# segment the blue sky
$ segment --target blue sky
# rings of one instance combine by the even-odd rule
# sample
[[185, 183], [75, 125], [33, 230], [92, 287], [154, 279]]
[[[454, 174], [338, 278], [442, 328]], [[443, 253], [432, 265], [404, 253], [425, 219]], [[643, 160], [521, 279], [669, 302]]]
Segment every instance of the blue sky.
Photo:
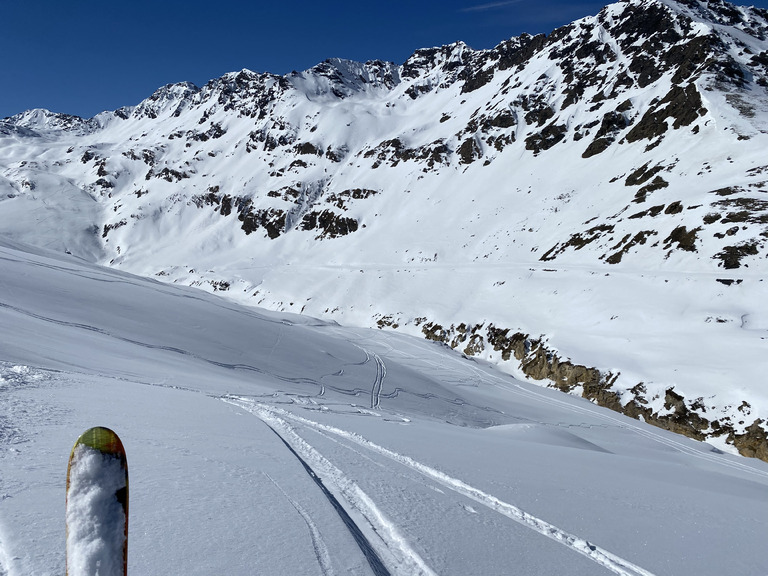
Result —
[[[460, 40], [479, 50], [524, 32], [546, 33], [577, 18], [597, 13], [606, 2], [555, 0], [414, 0], [312, 2], [305, 0], [235, 1], [165, 0], [0, 0], [0, 119], [36, 106], [89, 118], [98, 112], [139, 103], [161, 85], [185, 80], [200, 85], [227, 72], [246, 68], [259, 72], [285, 73], [306, 69], [331, 56], [359, 60], [382, 59], [401, 64], [418, 48], [437, 46]], [[752, 4], [768, 8], [768, 0], [760, 0]]]

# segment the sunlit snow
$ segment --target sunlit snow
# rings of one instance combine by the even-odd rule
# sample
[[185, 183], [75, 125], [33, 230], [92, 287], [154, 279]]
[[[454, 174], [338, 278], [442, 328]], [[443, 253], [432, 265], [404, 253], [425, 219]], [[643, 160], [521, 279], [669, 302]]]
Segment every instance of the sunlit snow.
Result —
[[0, 368], [0, 575], [60, 574], [64, 565], [64, 486], [67, 458], [73, 439], [95, 423], [106, 423], [120, 434], [132, 466], [129, 574], [374, 574], [678, 575], [763, 574], [768, 564], [763, 540], [768, 527], [768, 463], [741, 458], [620, 416], [575, 397], [515, 380], [481, 362], [464, 359], [445, 347], [389, 332], [347, 328], [303, 317], [244, 308], [194, 289], [175, 287], [90, 265], [76, 259], [2, 241], [0, 252], [0, 336], [2, 361]]

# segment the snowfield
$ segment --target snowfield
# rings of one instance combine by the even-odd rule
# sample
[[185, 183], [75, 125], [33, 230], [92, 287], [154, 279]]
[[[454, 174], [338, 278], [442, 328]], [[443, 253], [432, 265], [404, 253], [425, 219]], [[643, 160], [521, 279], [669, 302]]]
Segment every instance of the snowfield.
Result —
[[767, 574], [768, 466], [627, 418], [576, 397], [516, 380], [482, 361], [464, 358], [446, 346], [387, 331], [348, 328], [306, 317], [247, 308], [194, 289], [169, 285], [93, 265], [73, 257], [0, 239], [0, 574], [7, 576], [62, 574], [64, 563], [64, 489], [67, 458], [74, 440], [87, 428], [100, 424], [118, 431], [126, 448], [131, 474], [131, 510], [128, 558], [130, 574], [413, 575], [762, 575]]

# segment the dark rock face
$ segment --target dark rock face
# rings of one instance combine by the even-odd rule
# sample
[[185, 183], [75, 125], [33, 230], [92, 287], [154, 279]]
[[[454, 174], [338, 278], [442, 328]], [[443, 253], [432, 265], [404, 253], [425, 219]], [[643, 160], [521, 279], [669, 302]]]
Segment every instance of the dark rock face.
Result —
[[741, 267], [741, 260], [744, 256], [751, 255], [757, 255], [759, 252], [757, 242], [746, 242], [741, 244], [732, 246], [726, 246], [723, 251], [717, 254], [716, 258], [722, 262], [722, 266], [726, 269], [735, 269]]
[[[307, 198], [300, 185], [296, 187], [288, 187], [268, 192], [267, 197], [281, 200], [287, 206], [286, 210], [273, 207], [255, 208], [253, 198], [221, 194], [219, 185], [210, 187], [207, 194], [194, 197], [191, 202], [199, 208], [210, 207], [221, 216], [229, 216], [234, 212], [241, 223], [241, 228], [247, 236], [261, 228], [272, 241], [287, 232], [289, 213], [299, 211]], [[357, 200], [363, 200], [377, 194], [377, 191], [368, 189], [350, 189], [327, 195], [322, 204], [332, 207], [304, 212], [296, 226], [300, 230], [307, 231], [318, 230], [317, 239], [331, 239], [357, 232], [359, 226], [357, 219], [339, 214], [333, 209], [348, 210], [348, 204]], [[312, 206], [320, 206], [320, 202], [315, 202]]]
[[764, 422], [761, 418], [753, 422], [746, 430], [744, 434], [737, 434], [733, 432], [729, 432], [728, 440], [732, 442], [742, 455], [761, 459], [768, 462], [768, 435], [762, 426]]
[[301, 230], [320, 230], [319, 238], [334, 238], [347, 235], [358, 230], [358, 223], [355, 219], [339, 215], [331, 210], [327, 209], [320, 212], [314, 211], [304, 215], [301, 225]]
[[109, 224], [104, 224], [102, 234], [102, 238], [107, 238], [108, 234], [111, 230], [114, 230], [127, 225], [127, 220], [123, 219], [118, 222]]
[[700, 228], [689, 230], [684, 226], [679, 226], [672, 231], [672, 233], [664, 240], [665, 244], [665, 248], [669, 248], [673, 243], [677, 243], [678, 250], [679, 249], [692, 252], [697, 250], [695, 245], [697, 233], [702, 229]]
[[537, 154], [543, 151], [551, 148], [564, 139], [568, 128], [564, 125], [552, 123], [539, 132], [530, 136], [526, 140], [526, 149], [530, 150]]
[[639, 232], [630, 239], [628, 235], [617, 245], [612, 248], [616, 249], [621, 248], [617, 251], [604, 259], [609, 264], [617, 264], [622, 261], [623, 256], [629, 252], [629, 250], [636, 246], [645, 244], [648, 240], [650, 238], [658, 234], [653, 230]]
[[617, 134], [623, 130], [628, 126], [629, 122], [624, 112], [632, 107], [630, 101], [626, 101], [614, 111], [608, 112], [604, 115], [597, 133], [594, 140], [581, 156], [587, 158], [601, 153], [607, 149], [615, 142]]
[[379, 193], [377, 190], [356, 188], [354, 189], [349, 189], [336, 193], [332, 193], [326, 197], [326, 201], [340, 209], [347, 210], [350, 202], [354, 200], [364, 200]]
[[193, 197], [193, 202], [200, 208], [209, 206], [222, 216], [230, 216], [234, 209], [241, 224], [241, 228], [246, 236], [260, 229], [264, 229], [269, 239], [276, 239], [285, 231], [286, 219], [286, 212], [281, 210], [272, 208], [254, 209], [252, 199], [243, 197], [233, 197], [226, 194], [218, 194], [219, 187], [215, 186], [209, 189], [208, 195]]
[[547, 251], [540, 259], [544, 261], [554, 260], [558, 255], [563, 253], [566, 249], [571, 248], [578, 250], [591, 243], [599, 239], [603, 235], [614, 231], [614, 226], [606, 224], [601, 224], [579, 233], [573, 234], [569, 240], [562, 244], [559, 244]]
[[363, 158], [375, 158], [372, 168], [377, 168], [383, 164], [393, 167], [401, 162], [416, 161], [426, 161], [425, 171], [433, 168], [437, 165], [447, 163], [451, 151], [445, 143], [441, 140], [416, 148], [409, 148], [398, 138], [381, 142], [381, 143], [363, 154]]
[[463, 164], [470, 164], [480, 157], [481, 152], [474, 138], [467, 138], [461, 145], [457, 151]]
[[671, 119], [673, 128], [678, 129], [684, 126], [688, 126], [700, 116], [704, 115], [706, 111], [703, 107], [701, 97], [695, 85], [691, 83], [684, 88], [679, 86], [674, 86], [667, 95], [661, 100], [657, 106], [646, 112], [642, 118], [629, 132], [626, 137], [627, 141], [631, 143], [643, 139], [652, 139], [663, 135], [670, 128], [666, 119]]

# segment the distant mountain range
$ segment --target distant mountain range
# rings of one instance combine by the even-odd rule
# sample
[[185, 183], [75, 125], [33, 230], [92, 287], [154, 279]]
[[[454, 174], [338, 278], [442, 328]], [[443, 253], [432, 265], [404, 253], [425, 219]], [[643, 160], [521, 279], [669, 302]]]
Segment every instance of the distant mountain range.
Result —
[[490, 50], [476, 51], [461, 43], [416, 51], [404, 64], [328, 60], [308, 70], [283, 76], [241, 70], [198, 86], [188, 83], [167, 85], [139, 104], [86, 119], [34, 109], [0, 121], [0, 235], [166, 281], [198, 286], [253, 305], [334, 319], [341, 323], [395, 329], [433, 339], [474, 358], [498, 363], [506, 370], [730, 450], [768, 460], [768, 393], [764, 384], [768, 339], [768, 11], [735, 6], [720, 0], [626, 0], [545, 35], [514, 37]]

